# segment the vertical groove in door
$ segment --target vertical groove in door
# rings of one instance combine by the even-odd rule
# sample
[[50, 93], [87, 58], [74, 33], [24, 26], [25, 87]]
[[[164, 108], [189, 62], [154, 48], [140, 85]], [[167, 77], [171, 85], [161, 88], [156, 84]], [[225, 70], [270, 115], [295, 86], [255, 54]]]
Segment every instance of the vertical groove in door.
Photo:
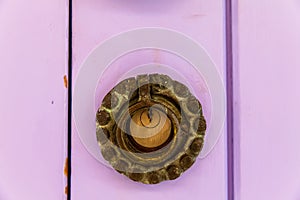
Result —
[[234, 144], [234, 124], [233, 95], [233, 39], [232, 34], [233, 36], [232, 29], [232, 0], [225, 0], [225, 6], [226, 28], [226, 80], [227, 102], [227, 165], [228, 183], [227, 181], [228, 187], [228, 200], [234, 200]]
[[71, 200], [71, 160], [72, 152], [71, 154], [72, 146], [72, 0], [68, 0], [68, 11], [69, 9], [68, 16], [68, 148], [68, 165], [67, 190], [67, 200]]

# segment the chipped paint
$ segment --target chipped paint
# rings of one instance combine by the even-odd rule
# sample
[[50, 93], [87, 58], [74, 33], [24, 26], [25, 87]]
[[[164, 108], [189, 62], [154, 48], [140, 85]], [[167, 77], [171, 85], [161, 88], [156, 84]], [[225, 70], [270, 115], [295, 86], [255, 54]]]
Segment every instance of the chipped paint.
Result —
[[64, 175], [67, 176], [68, 176], [68, 158], [66, 158], [64, 168]]
[[68, 80], [66, 75], [65, 74], [63, 78], [64, 80], [64, 84], [65, 88], [68, 88]]
[[68, 195], [68, 186], [66, 186], [64, 190], [65, 194]]

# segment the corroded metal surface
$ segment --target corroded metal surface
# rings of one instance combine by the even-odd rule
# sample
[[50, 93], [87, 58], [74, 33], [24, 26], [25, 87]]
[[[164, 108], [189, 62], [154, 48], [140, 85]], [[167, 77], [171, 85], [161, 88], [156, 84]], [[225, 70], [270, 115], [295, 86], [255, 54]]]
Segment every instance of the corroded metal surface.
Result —
[[130, 78], [121, 82], [112, 89], [105, 97], [96, 115], [97, 139], [104, 159], [108, 161], [115, 170], [133, 180], [147, 184], [155, 184], [167, 180], [173, 180], [177, 178], [186, 170], [191, 167], [202, 148], [203, 144], [206, 127], [206, 122], [202, 113], [202, 108], [200, 103], [191, 93], [185, 85], [176, 81], [165, 75], [157, 74], [152, 74], [148, 75], [140, 75], [135, 78]]

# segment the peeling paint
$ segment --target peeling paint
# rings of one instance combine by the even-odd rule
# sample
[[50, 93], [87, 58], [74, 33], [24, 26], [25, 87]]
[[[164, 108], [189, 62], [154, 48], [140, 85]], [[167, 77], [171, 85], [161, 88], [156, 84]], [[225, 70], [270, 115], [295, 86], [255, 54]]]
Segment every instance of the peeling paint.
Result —
[[65, 194], [68, 195], [68, 186], [66, 186], [64, 190]]
[[65, 88], [68, 88], [68, 80], [66, 75], [65, 74], [63, 80], [64, 78], [64, 84]]
[[[65, 160], [64, 169], [64, 174], [68, 179], [68, 156]], [[67, 184], [64, 189], [64, 193], [68, 196], [68, 184]]]
[[64, 168], [64, 175], [67, 176], [68, 176], [68, 158], [66, 158]]

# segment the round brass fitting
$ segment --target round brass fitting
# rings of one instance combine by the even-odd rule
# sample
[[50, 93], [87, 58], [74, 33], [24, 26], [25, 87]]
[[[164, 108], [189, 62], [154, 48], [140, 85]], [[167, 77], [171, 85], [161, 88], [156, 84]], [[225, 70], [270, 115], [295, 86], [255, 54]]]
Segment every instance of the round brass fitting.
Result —
[[191, 93], [187, 87], [183, 84], [171, 79], [169, 76], [160, 74], [144, 74], [136, 77], [125, 79], [114, 87], [104, 98], [101, 105], [96, 114], [96, 130], [97, 140], [103, 156], [115, 170], [133, 180], [146, 184], [156, 184], [166, 180], [173, 180], [177, 178], [185, 171], [193, 165], [203, 146], [206, 124], [203, 114], [201, 104]]

